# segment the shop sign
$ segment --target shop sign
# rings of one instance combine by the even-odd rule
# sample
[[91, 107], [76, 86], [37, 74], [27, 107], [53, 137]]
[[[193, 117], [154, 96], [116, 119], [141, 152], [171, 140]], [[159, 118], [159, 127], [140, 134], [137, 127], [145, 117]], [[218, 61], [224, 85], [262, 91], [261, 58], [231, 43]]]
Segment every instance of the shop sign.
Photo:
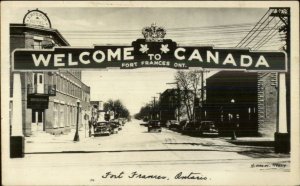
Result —
[[44, 95], [37, 95], [29, 94], [27, 97], [27, 108], [34, 109], [39, 109], [43, 110], [44, 109], [48, 109], [49, 97], [50, 96]]
[[128, 46], [95, 46], [91, 48], [57, 47], [50, 49], [37, 50], [27, 49], [18, 49], [13, 52], [13, 71], [33, 71], [65, 69], [93, 69], [110, 68], [131, 69], [145, 67], [164, 67], [177, 69], [200, 68], [223, 70], [269, 71], [285, 72], [287, 70], [286, 53], [278, 51], [274, 52], [268, 51], [252, 51], [248, 49], [234, 48], [217, 48], [210, 46], [180, 46], [175, 42], [169, 39], [164, 39], [165, 32], [163, 28], [153, 25], [143, 30], [144, 39], [138, 39]]

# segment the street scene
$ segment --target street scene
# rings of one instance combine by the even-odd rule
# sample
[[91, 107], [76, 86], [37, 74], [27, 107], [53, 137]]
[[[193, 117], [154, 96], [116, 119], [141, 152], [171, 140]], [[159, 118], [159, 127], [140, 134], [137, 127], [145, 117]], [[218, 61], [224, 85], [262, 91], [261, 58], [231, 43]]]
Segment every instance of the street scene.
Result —
[[[179, 132], [175, 130], [170, 130], [162, 127], [161, 132], [149, 132], [140, 120], [134, 120], [126, 123], [118, 133], [110, 136], [86, 137], [88, 131], [84, 132], [84, 130], [80, 131], [81, 142], [77, 143], [70, 143], [73, 136], [69, 135], [54, 137], [50, 135], [37, 136], [26, 139], [26, 156], [30, 159], [34, 160], [36, 156], [46, 158], [51, 158], [51, 154], [57, 156], [63, 157], [86, 156], [93, 157], [93, 161], [85, 161], [79, 164], [82, 166], [89, 166], [95, 164], [119, 166], [127, 165], [136, 166], [140, 165], [147, 166], [174, 166], [174, 170], [180, 168], [183, 164], [187, 166], [197, 165], [201, 164], [198, 169], [202, 169], [207, 171], [217, 169], [224, 169], [224, 171], [235, 171], [239, 170], [256, 171], [258, 170], [263, 171], [289, 171], [289, 155], [274, 153], [271, 144], [272, 141], [267, 141], [262, 145], [261, 139], [251, 139], [247, 138], [239, 140], [233, 143], [229, 138], [209, 137], [194, 137], [187, 135], [183, 135]], [[106, 157], [108, 152], [112, 158], [102, 163], [102, 158]], [[128, 156], [127, 161], [120, 161], [119, 156]], [[63, 161], [59, 163], [63, 166], [66, 162]]]
[[[272, 6], [254, 7], [170, 7], [125, 7], [112, 5], [99, 5], [95, 7], [68, 7], [64, 5], [59, 8], [43, 6], [39, 7], [17, 7], [9, 6], [3, 15], [8, 15], [7, 52], [10, 56], [9, 61], [0, 63], [6, 71], [1, 76], [1, 81], [6, 82], [7, 92], [0, 95], [6, 102], [1, 112], [6, 125], [2, 127], [5, 155], [3, 178], [5, 185], [152, 185], [165, 185], [242, 184], [249, 183], [284, 184], [289, 175], [296, 172], [292, 162], [298, 153], [292, 145], [297, 130], [294, 107], [298, 98], [291, 80], [297, 67], [291, 59], [291, 7]], [[263, 178], [269, 176], [275, 178], [267, 181]]]

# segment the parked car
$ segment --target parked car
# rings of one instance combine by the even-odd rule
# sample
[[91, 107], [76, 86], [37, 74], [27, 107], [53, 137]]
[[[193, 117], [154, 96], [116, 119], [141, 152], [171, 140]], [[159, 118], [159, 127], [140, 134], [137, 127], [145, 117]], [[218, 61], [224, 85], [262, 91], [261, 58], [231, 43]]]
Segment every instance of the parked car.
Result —
[[143, 122], [148, 122], [150, 120], [146, 117], [144, 117], [143, 120]]
[[181, 130], [183, 134], [196, 134], [198, 133], [199, 125], [200, 127], [200, 122], [198, 121], [188, 121], [182, 126]]
[[118, 133], [119, 127], [122, 125], [118, 124], [120, 123], [115, 121], [112, 121], [108, 122], [111, 129], [110, 132], [111, 130], [111, 134]]
[[119, 118], [118, 121], [120, 124], [124, 126], [125, 122], [126, 124], [125, 118]]
[[202, 134], [218, 134], [218, 130], [215, 125], [213, 121], [202, 121], [201, 120], [200, 125], [198, 128], [199, 133]]
[[180, 126], [178, 121], [176, 120], [168, 120], [166, 123], [166, 127], [170, 129], [175, 128], [175, 129], [179, 129], [179, 125]]
[[148, 123], [148, 132], [153, 132], [151, 131], [157, 132], [161, 132], [162, 130], [161, 125], [159, 120], [150, 120]]
[[109, 122], [98, 122], [94, 125], [93, 129], [94, 127], [94, 136], [103, 135], [108, 135], [108, 137], [111, 133], [111, 128], [109, 124], [107, 123]]

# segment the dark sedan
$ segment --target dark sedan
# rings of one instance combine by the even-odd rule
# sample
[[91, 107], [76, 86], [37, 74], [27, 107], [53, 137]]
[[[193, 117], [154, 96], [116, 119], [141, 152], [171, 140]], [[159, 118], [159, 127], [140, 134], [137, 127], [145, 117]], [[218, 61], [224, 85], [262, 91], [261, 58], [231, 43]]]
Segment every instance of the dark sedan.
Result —
[[111, 128], [109, 124], [107, 123], [109, 122], [97, 122], [94, 126], [94, 136], [103, 135], [108, 135], [108, 137], [111, 133]]
[[150, 120], [148, 123], [148, 132], [161, 132], [162, 130], [161, 125], [159, 120]]

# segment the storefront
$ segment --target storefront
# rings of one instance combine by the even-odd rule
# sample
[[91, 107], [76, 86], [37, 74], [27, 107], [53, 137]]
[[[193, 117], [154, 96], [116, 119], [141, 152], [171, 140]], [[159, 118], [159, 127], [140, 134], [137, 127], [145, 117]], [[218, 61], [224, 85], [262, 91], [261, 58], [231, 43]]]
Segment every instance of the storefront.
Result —
[[[26, 136], [36, 135], [41, 132], [45, 132], [53, 134], [59, 134], [67, 132], [76, 125], [77, 104], [76, 103], [78, 99], [80, 102], [79, 127], [83, 126], [85, 123], [83, 115], [85, 114], [89, 114], [90, 108], [90, 87], [84, 84], [81, 80], [81, 70], [59, 70], [57, 71], [48, 71], [32, 72], [28, 71], [20, 73], [21, 79], [22, 114], [23, 134]], [[58, 30], [51, 28], [51, 23], [46, 14], [38, 10], [31, 10], [24, 17], [23, 24], [10, 24], [10, 50], [12, 54], [15, 49], [27, 48], [25, 49], [50, 49], [56, 46], [69, 46], [69, 44]], [[11, 72], [10, 88], [10, 96], [13, 97], [13, 78]], [[34, 20], [33, 15], [44, 18], [42, 22], [38, 22]]]

